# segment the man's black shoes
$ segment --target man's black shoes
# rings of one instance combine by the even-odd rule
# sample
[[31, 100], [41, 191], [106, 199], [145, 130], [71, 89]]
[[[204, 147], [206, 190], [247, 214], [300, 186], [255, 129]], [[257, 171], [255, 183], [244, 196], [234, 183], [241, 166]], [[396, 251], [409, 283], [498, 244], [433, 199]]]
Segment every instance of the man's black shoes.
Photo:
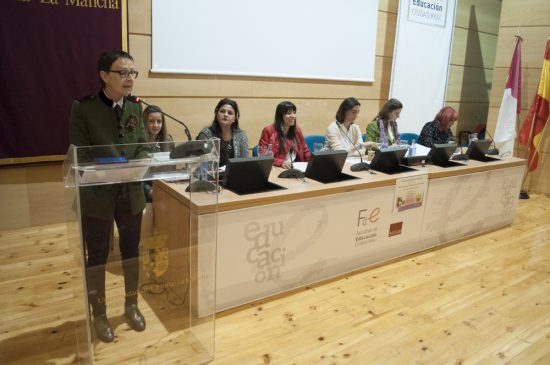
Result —
[[93, 323], [96, 335], [101, 341], [106, 342], [112, 342], [114, 339], [114, 333], [112, 328], [105, 314], [93, 318]]
[[125, 306], [125, 315], [131, 328], [139, 332], [143, 331], [146, 327], [146, 323], [145, 319], [139, 310], [137, 304], [133, 304], [129, 306]]

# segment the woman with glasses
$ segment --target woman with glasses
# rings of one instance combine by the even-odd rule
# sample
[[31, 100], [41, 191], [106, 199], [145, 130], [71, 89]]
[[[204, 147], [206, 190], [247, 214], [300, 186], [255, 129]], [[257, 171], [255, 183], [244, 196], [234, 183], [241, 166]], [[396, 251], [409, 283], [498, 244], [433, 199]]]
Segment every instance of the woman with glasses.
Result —
[[297, 125], [296, 113], [298, 108], [290, 101], [283, 101], [276, 106], [275, 117], [274, 123], [263, 128], [259, 142], [259, 147], [260, 155], [265, 155], [269, 145], [271, 145], [274, 156], [274, 160], [273, 165], [288, 169], [292, 168], [292, 161], [309, 161], [310, 153], [301, 130]]
[[237, 103], [233, 99], [225, 98], [219, 101], [214, 110], [214, 119], [209, 127], [203, 129], [198, 135], [196, 139], [201, 140], [216, 138], [220, 138], [220, 155], [219, 166], [225, 166], [229, 158], [248, 157], [248, 139], [245, 131], [239, 128], [239, 119], [240, 115]]
[[[146, 326], [145, 319], [138, 308], [139, 247], [142, 212], [145, 206], [145, 199], [141, 182], [93, 186], [80, 188], [80, 198], [82, 233], [84, 243], [87, 286], [92, 322], [96, 335], [103, 342], [114, 342], [114, 332], [108, 319], [105, 290], [105, 268], [110, 249], [110, 243], [113, 221], [117, 223], [124, 278], [124, 293], [119, 293], [124, 303], [124, 313], [129, 326], [136, 331], [144, 331]], [[93, 157], [123, 157], [127, 159], [147, 158], [149, 153], [147, 133], [143, 124], [141, 106], [125, 99], [131, 92], [138, 74], [135, 70], [132, 56], [125, 51], [106, 51], [101, 54], [97, 62], [97, 69], [102, 88], [95, 94], [73, 102], [70, 120], [70, 143], [78, 146], [113, 145], [96, 151], [105, 153], [101, 156], [79, 156], [80, 162], [89, 157], [93, 163]], [[132, 144], [122, 149], [115, 146], [119, 144]]]

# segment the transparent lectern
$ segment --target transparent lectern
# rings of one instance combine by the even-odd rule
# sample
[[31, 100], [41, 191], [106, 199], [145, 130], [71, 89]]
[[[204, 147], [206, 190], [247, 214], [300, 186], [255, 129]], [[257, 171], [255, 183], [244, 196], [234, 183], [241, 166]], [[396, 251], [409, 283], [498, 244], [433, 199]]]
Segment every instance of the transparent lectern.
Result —
[[[214, 359], [215, 285], [216, 261], [219, 139], [200, 141], [69, 147], [63, 166], [67, 213], [67, 235], [75, 263], [72, 280], [77, 305], [74, 316], [78, 359], [80, 364], [203, 364]], [[198, 231], [189, 214], [165, 214], [161, 217], [153, 210], [155, 199], [154, 180], [189, 186], [186, 195], [174, 198], [187, 201], [190, 210], [196, 198], [214, 208], [210, 223]], [[127, 199], [132, 216], [143, 214], [134, 220], [141, 223], [138, 258], [128, 258], [126, 244], [120, 245], [120, 233], [125, 231], [124, 220], [118, 219], [116, 224], [113, 214], [122, 204], [116, 199]], [[84, 223], [94, 219], [111, 222], [107, 236], [108, 256], [105, 266], [92, 265], [90, 258], [96, 246], [88, 243], [94, 225]], [[93, 304], [103, 304], [114, 335], [111, 342], [99, 339], [94, 325]], [[137, 293], [138, 307], [147, 322], [144, 331], [135, 331], [124, 313], [128, 297], [135, 297]], [[136, 290], [132, 290], [129, 268], [139, 266]], [[105, 290], [102, 295], [97, 295], [98, 280], [94, 273], [104, 273]], [[122, 233], [123, 241], [127, 242], [128, 233]], [[126, 156], [141, 156], [137, 159], [127, 159]], [[150, 201], [144, 206], [144, 198]]]

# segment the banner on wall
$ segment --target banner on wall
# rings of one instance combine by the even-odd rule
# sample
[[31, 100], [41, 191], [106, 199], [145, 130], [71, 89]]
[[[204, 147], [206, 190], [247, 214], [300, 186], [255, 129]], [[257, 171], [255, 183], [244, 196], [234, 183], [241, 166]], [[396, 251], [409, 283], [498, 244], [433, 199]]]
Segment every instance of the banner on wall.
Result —
[[79, 0], [9, 0], [3, 2], [0, 14], [0, 41], [5, 51], [0, 53], [0, 83], [2, 87], [2, 97], [0, 101], [0, 163], [5, 163], [48, 160], [55, 156], [63, 155], [67, 152], [70, 110], [72, 101], [86, 95], [98, 92], [100, 85], [96, 69], [96, 62], [101, 51], [109, 49], [122, 49], [123, 43], [122, 7], [126, 5], [124, 0], [87, 1]]
[[404, 105], [400, 115], [401, 132], [410, 132], [419, 134], [424, 124], [433, 120], [435, 116], [444, 103], [449, 69], [456, 5], [456, 0], [400, 0], [399, 4], [391, 82], [390, 87], [390, 97], [399, 99]]

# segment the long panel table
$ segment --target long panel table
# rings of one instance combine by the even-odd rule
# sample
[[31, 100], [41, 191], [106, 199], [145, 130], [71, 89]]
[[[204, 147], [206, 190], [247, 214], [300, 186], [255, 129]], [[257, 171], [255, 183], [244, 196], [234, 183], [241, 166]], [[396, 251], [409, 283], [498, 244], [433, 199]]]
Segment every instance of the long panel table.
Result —
[[[155, 225], [157, 229], [169, 232], [176, 243], [186, 230], [190, 230], [195, 238], [203, 234], [213, 234], [204, 228], [218, 222], [217, 247], [216, 310], [220, 311], [356, 270], [378, 263], [505, 226], [513, 222], [525, 164], [523, 159], [509, 158], [504, 160], [487, 163], [470, 160], [462, 166], [445, 168], [435, 166], [415, 167], [414, 171], [391, 175], [382, 173], [352, 172], [346, 164], [343, 172], [358, 178], [335, 183], [325, 184], [309, 179], [304, 182], [294, 179], [279, 179], [280, 168], [273, 168], [269, 180], [286, 189], [241, 196], [225, 189], [219, 193], [217, 209], [206, 193], [194, 193], [192, 204], [185, 190], [186, 184], [155, 181], [154, 190]], [[190, 298], [200, 313], [201, 301], [211, 301], [213, 298], [202, 298], [198, 287], [198, 298]], [[201, 265], [200, 253], [192, 260], [197, 267]], [[171, 263], [171, 270], [178, 270], [178, 263]]]

